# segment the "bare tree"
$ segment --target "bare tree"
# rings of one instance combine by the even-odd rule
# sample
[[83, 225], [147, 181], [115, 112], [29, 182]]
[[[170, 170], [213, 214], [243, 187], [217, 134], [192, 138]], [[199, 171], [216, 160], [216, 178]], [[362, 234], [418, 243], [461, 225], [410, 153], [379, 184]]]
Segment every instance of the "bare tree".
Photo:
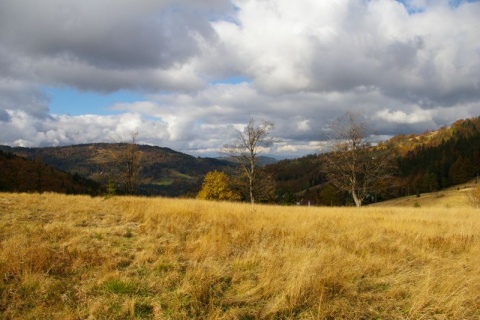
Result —
[[110, 168], [110, 172], [113, 176], [113, 180], [120, 184], [122, 189], [125, 194], [136, 194], [139, 182], [141, 165], [142, 153], [139, 149], [137, 142], [138, 132], [130, 132], [130, 140], [126, 142], [115, 143], [109, 146], [109, 148], [103, 150], [99, 156], [102, 162], [107, 164]]
[[[256, 203], [272, 203], [275, 201], [277, 184], [274, 178], [262, 167], [257, 167], [255, 173], [255, 182], [253, 188], [253, 192]], [[242, 199], [249, 199], [250, 195], [249, 180], [247, 175], [242, 167], [237, 171], [232, 178], [233, 183], [236, 191], [240, 194]]]
[[256, 198], [255, 191], [257, 183], [257, 156], [261, 147], [267, 147], [274, 143], [272, 139], [267, 136], [274, 127], [274, 123], [263, 120], [257, 127], [254, 119], [250, 118], [248, 125], [244, 128], [243, 132], [239, 132], [238, 138], [230, 144], [224, 145], [223, 152], [238, 162], [246, 174], [248, 181], [248, 187], [250, 200], [253, 205]]
[[124, 146], [124, 153], [120, 157], [121, 161], [122, 161], [121, 165], [126, 169], [123, 175], [123, 182], [125, 189], [128, 194], [136, 194], [137, 190], [140, 172], [141, 167], [141, 163], [142, 153], [139, 149], [137, 142], [138, 132], [131, 132], [131, 141]]
[[328, 139], [333, 142], [332, 150], [324, 158], [323, 170], [327, 175], [328, 180], [339, 189], [349, 192], [352, 196], [356, 206], [360, 207], [365, 199], [374, 192], [380, 181], [387, 176], [392, 168], [391, 166], [392, 154], [385, 149], [376, 149], [372, 147], [369, 139], [370, 134], [369, 129], [366, 123], [363, 119], [363, 112], [355, 112], [349, 111], [330, 125], [327, 135]]

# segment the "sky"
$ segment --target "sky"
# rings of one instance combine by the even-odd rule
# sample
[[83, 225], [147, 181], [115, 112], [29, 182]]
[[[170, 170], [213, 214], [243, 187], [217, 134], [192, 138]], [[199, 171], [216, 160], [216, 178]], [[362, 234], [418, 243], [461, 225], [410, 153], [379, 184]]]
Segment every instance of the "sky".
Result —
[[294, 157], [322, 152], [324, 131], [332, 121], [348, 111], [362, 111], [376, 139], [386, 139], [396, 134], [418, 133], [448, 125], [456, 120], [480, 115], [480, 2], [456, 0], [231, 0], [41, 0], [1, 0], [0, 8], [0, 144], [29, 147], [55, 146], [127, 140], [132, 132], [138, 132], [138, 143], [167, 147], [196, 156], [216, 156], [223, 145], [234, 140], [251, 118], [274, 122], [275, 128], [270, 135], [278, 141], [263, 153], [277, 157]]

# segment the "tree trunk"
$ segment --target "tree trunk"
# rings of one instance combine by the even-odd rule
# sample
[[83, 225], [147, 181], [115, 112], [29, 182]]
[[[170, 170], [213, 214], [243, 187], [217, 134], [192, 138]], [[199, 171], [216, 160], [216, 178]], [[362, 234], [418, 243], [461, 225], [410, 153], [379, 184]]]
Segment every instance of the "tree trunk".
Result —
[[352, 196], [357, 207], [361, 207], [362, 206], [362, 202], [358, 197], [356, 192], [353, 188], [351, 192], [352, 194]]
[[254, 197], [253, 186], [253, 178], [251, 177], [249, 177], [249, 191], [251, 203], [253, 205], [255, 201]]
[[253, 148], [251, 146], [250, 148], [250, 166], [249, 183], [249, 187], [251, 204], [253, 205], [255, 201], [254, 196], [255, 172], [256, 168], [255, 163], [255, 153]]

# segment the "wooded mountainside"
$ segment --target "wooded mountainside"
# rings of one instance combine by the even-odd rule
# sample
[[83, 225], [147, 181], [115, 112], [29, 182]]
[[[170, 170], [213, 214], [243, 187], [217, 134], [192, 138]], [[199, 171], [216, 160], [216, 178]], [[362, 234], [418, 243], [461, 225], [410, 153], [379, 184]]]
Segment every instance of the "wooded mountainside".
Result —
[[[379, 201], [412, 194], [434, 191], [470, 180], [480, 174], [480, 117], [457, 121], [449, 127], [444, 127], [436, 131], [429, 131], [419, 135], [398, 135], [372, 148], [372, 152], [387, 148], [396, 154], [395, 163], [396, 168], [384, 185], [373, 193], [370, 201]], [[109, 178], [109, 168], [112, 164], [101, 158], [102, 151], [113, 148], [114, 144], [99, 143], [59, 147], [35, 148], [25, 148], [0, 146], [1, 172], [0, 191], [49, 191], [97, 194], [101, 185], [105, 188]], [[203, 158], [194, 157], [166, 148], [152, 146], [140, 145], [139, 150], [142, 154], [140, 175], [144, 177], [139, 187], [139, 193], [146, 195], [177, 196], [194, 196], [198, 191], [206, 173], [215, 170], [233, 173], [233, 163], [223, 159]], [[287, 204], [301, 201], [324, 205], [340, 205], [349, 204], [349, 197], [329, 184], [322, 169], [324, 155], [320, 154], [280, 161], [264, 167], [265, 171], [271, 175], [276, 183], [277, 202]], [[49, 166], [64, 171], [59, 172]], [[30, 159], [28, 163], [22, 157]], [[52, 174], [47, 176], [49, 169]], [[45, 187], [52, 186], [51, 190]]]
[[69, 194], [85, 194], [96, 195], [101, 194], [101, 185], [78, 174], [72, 174], [60, 171], [51, 166], [46, 165], [41, 159], [35, 160], [31, 160], [9, 153], [4, 152], [0, 150], [0, 191], [21, 192], [44, 192], [46, 191]]
[[[457, 121], [451, 128], [443, 128], [438, 131], [429, 133], [419, 136], [417, 140], [425, 140], [418, 145], [411, 148], [399, 158], [399, 176], [403, 178], [403, 187], [402, 192], [398, 195], [404, 195], [412, 188], [418, 192], [429, 192], [468, 181], [480, 173], [480, 117], [471, 119]], [[393, 140], [392, 144], [396, 144]]]
[[[233, 163], [223, 160], [208, 158], [198, 158], [169, 149], [155, 146], [139, 145], [138, 147], [141, 152], [141, 168], [140, 176], [144, 177], [139, 186], [139, 194], [148, 195], [175, 196], [182, 196], [195, 195], [200, 188], [203, 178], [207, 172], [215, 170], [230, 171]], [[103, 157], [104, 152], [114, 148], [118, 144], [97, 143], [58, 147], [28, 148], [0, 146], [0, 150], [33, 160], [40, 161], [47, 165], [69, 173], [78, 175], [97, 182], [103, 185], [107, 184], [109, 177], [110, 167], [117, 165], [110, 162]]]
[[[429, 192], [465, 182], [477, 176], [480, 172], [480, 117], [457, 121], [449, 127], [443, 127], [437, 131], [429, 131], [422, 134], [398, 135], [372, 148], [372, 153], [377, 149], [387, 148], [396, 155], [395, 161], [396, 169], [391, 175], [385, 185], [374, 193], [369, 201], [379, 201], [407, 195]], [[348, 204], [350, 197], [341, 193], [329, 184], [322, 170], [323, 159], [324, 155], [311, 155], [291, 160], [284, 160], [272, 165], [267, 166], [266, 170], [277, 180], [277, 189], [286, 202], [303, 199], [312, 203], [326, 205], [339, 205]]]

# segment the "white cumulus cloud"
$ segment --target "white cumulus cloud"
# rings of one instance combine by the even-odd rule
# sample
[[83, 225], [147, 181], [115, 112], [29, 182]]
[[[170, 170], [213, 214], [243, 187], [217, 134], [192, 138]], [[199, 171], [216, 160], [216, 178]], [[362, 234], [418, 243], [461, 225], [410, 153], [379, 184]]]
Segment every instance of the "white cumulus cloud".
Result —
[[[293, 1], [289, 0], [180, 0], [138, 0], [61, 1], [3, 0], [0, 6], [0, 143], [30, 146], [56, 145], [103, 141], [136, 130], [144, 143], [156, 144], [195, 154], [213, 154], [253, 117], [275, 122], [278, 142], [269, 152], [291, 156], [321, 151], [322, 129], [333, 119], [348, 110], [363, 110], [376, 134], [382, 137], [437, 128], [461, 118], [479, 116], [480, 110], [480, 1], [356, 0]], [[62, 88], [106, 94], [127, 90], [143, 95], [144, 99], [114, 103], [110, 107], [111, 115], [85, 115], [71, 116], [49, 112], [50, 98], [43, 92], [46, 87]]]

